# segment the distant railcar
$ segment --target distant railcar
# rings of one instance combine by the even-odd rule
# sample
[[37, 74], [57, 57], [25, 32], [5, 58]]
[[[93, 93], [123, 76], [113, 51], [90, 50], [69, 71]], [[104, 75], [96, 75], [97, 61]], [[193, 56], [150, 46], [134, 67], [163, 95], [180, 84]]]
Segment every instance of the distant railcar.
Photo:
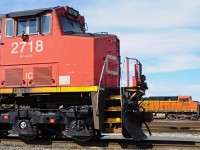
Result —
[[153, 117], [156, 118], [175, 119], [197, 119], [199, 116], [199, 102], [195, 101], [192, 100], [191, 96], [151, 96], [153, 97], [148, 97], [142, 98], [142, 101], [140, 101], [140, 108], [148, 112], [152, 112], [154, 114]]
[[1, 32], [0, 47], [0, 135], [6, 135], [10, 133], [17, 134], [24, 140], [29, 140], [39, 137], [59, 137], [64, 136], [71, 137], [79, 141], [86, 141], [110, 134], [121, 134], [125, 137], [131, 137], [138, 140], [146, 138], [141, 128], [142, 124], [152, 119], [150, 113], [139, 111], [138, 101], [145, 92], [147, 85], [141, 71], [142, 64], [136, 59], [127, 58], [127, 65], [129, 65], [129, 61], [132, 60], [131, 64], [134, 69], [132, 86], [129, 86], [129, 71], [127, 71], [128, 77], [128, 83], [126, 87], [120, 87], [121, 78], [120, 57], [120, 42], [117, 36], [105, 33], [86, 33], [84, 17], [80, 15], [78, 11], [67, 6], [57, 7], [14, 12], [2, 15], [0, 21]]

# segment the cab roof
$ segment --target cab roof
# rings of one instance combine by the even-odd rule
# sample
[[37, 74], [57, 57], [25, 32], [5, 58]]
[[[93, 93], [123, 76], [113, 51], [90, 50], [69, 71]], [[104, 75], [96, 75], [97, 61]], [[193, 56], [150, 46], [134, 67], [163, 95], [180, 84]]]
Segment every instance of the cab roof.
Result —
[[59, 6], [55, 7], [46, 8], [38, 9], [29, 10], [21, 11], [13, 12], [6, 14], [5, 13], [6, 18], [15, 18], [27, 16], [33, 16], [46, 12], [50, 12], [54, 9], [58, 7]]

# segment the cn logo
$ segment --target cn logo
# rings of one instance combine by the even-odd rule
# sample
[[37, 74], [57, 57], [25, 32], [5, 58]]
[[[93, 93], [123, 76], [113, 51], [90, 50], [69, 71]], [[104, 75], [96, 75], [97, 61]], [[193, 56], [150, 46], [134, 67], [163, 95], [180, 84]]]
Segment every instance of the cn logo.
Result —
[[33, 72], [30, 72], [26, 73], [26, 79], [32, 80], [33, 78]]
[[109, 67], [109, 60], [113, 60], [116, 61], [116, 65], [118, 63], [117, 56], [112, 55], [108, 54], [106, 56], [106, 72], [109, 74], [114, 75], [118, 75], [118, 71], [116, 70], [117, 71], [113, 70], [110, 70]]

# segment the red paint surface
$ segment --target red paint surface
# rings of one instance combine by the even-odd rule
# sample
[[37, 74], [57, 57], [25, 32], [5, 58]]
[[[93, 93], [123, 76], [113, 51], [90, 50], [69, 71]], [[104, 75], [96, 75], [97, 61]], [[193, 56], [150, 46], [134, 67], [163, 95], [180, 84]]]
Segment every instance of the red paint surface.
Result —
[[[5, 84], [6, 69], [21, 68], [23, 69], [22, 77], [22, 84], [16, 87], [49, 86], [87, 86], [98, 85], [104, 62], [107, 55], [110, 55], [119, 58], [120, 53], [117, 47], [118, 44], [116, 35], [103, 35], [99, 36], [79, 35], [64, 35], [61, 28], [60, 24], [59, 15], [64, 14], [66, 10], [66, 7], [61, 7], [52, 11], [52, 26], [50, 35], [28, 35], [26, 39], [25, 44], [23, 43], [21, 36], [16, 36], [16, 29], [15, 32], [15, 36], [11, 38], [5, 38], [5, 19], [9, 18], [2, 18], [2, 42], [5, 44], [0, 47], [0, 65], [1, 63], [0, 72], [0, 87], [11, 87]], [[119, 86], [119, 77], [120, 71], [118, 61], [109, 58], [107, 61], [107, 69], [105, 68], [103, 73], [103, 77], [101, 82], [101, 86], [106, 87], [114, 87]], [[52, 84], [44, 84], [40, 85], [34, 84], [35, 75], [33, 74], [34, 70], [34, 67], [52, 67]], [[62, 77], [68, 80], [65, 84], [58, 84]], [[84, 17], [79, 16], [78, 21], [83, 22]], [[114, 75], [108, 71], [118, 72], [118, 75]], [[22, 53], [21, 51], [23, 44], [24, 46]], [[40, 52], [35, 51], [37, 46], [37, 50]], [[17, 24], [16, 19], [15, 24]]]

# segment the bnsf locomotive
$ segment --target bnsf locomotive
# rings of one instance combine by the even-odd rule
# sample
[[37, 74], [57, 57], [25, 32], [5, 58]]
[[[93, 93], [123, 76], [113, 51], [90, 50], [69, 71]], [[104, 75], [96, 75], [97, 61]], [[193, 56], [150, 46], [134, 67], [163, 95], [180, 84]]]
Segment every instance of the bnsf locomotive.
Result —
[[[151, 113], [144, 112], [140, 111], [138, 103], [147, 88], [145, 81], [145, 77], [141, 72], [141, 64], [137, 59], [127, 58], [127, 69], [128, 83], [126, 87], [120, 87], [121, 78], [120, 57], [120, 42], [116, 35], [112, 35], [105, 33], [85, 33], [86, 29], [84, 17], [80, 15], [78, 11], [69, 7], [64, 6], [60, 7], [13, 12], [1, 16], [0, 65], [0, 132], [1, 136], [5, 136], [9, 134], [18, 134], [23, 140], [31, 140], [38, 137], [43, 137], [47, 138], [56, 137], [71, 137], [76, 140], [83, 141], [99, 138], [104, 135], [121, 134], [127, 138], [132, 138], [139, 140], [146, 138], [146, 136], [141, 129], [142, 124], [152, 120]], [[135, 69], [134, 76], [129, 77], [129, 63]], [[132, 83], [129, 87], [129, 78], [132, 78]]]
[[195, 120], [199, 118], [199, 102], [195, 101], [192, 100], [191, 96], [154, 96], [150, 97], [145, 97], [139, 102], [140, 104], [140, 108], [148, 112], [152, 112], [153, 113], [153, 117], [155, 118], [172, 119], [170, 120], [179, 119], [183, 120], [186, 119], [190, 119]]

